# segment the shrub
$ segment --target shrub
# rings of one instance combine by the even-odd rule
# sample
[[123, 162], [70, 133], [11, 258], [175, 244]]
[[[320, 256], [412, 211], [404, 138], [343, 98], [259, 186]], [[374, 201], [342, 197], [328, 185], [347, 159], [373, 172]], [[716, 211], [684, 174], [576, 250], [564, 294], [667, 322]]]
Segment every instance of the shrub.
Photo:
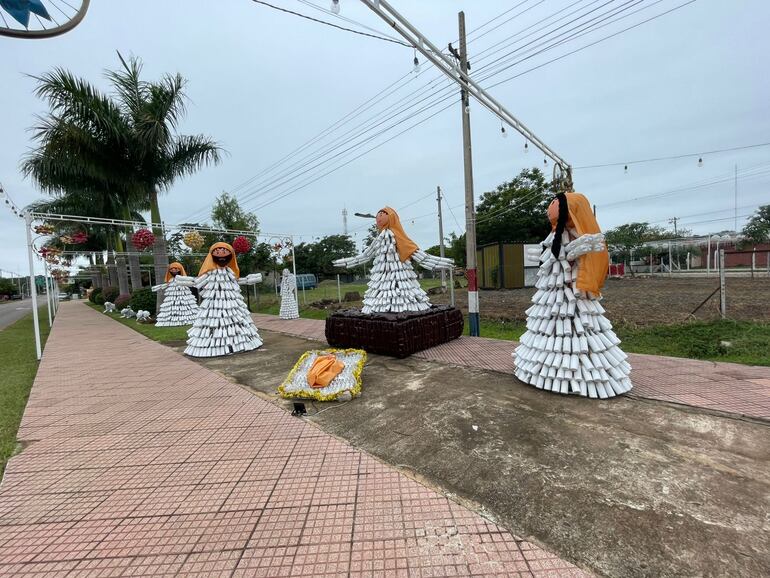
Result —
[[131, 299], [131, 294], [122, 294], [117, 297], [114, 303], [118, 311], [119, 311], [126, 307], [129, 303]]
[[103, 289], [102, 294], [104, 296], [103, 303], [108, 301], [114, 303], [117, 298], [120, 294], [119, 288], [112, 286], [108, 286]]
[[[97, 298], [101, 295], [102, 291], [102, 287], [97, 287], [92, 290], [92, 291], [89, 296], [89, 300], [93, 303], [98, 304], [97, 302]], [[102, 299], [102, 305], [104, 301]]]
[[149, 286], [135, 291], [131, 296], [130, 301], [130, 306], [134, 311], [145, 310], [150, 311], [153, 315], [156, 308], [157, 298], [157, 294], [153, 292]]

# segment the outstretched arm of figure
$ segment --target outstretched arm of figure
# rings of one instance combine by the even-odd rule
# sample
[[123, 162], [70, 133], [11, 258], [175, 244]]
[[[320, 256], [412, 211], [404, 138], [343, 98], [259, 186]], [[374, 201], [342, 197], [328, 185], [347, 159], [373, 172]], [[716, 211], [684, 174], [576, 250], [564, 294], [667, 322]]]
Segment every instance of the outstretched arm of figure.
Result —
[[565, 247], [566, 255], [568, 261], [573, 261], [585, 254], [593, 252], [602, 252], [607, 250], [603, 233], [597, 233], [595, 234], [585, 234], [580, 236], [569, 243]]
[[240, 285], [253, 285], [262, 282], [262, 277], [261, 273], [255, 273], [245, 276], [247, 277], [242, 277], [237, 280]]
[[374, 257], [376, 250], [376, 246], [378, 243], [378, 239], [375, 239], [363, 253], [356, 256], [339, 259], [332, 262], [332, 266], [339, 267], [350, 268], [358, 266], [371, 261]]
[[151, 289], [152, 292], [156, 292], [160, 290], [164, 290], [168, 285], [168, 283], [163, 283], [161, 284], [152, 286]]
[[426, 270], [438, 270], [443, 269], [447, 270], [452, 268], [454, 264], [453, 260], [449, 258], [444, 258], [435, 256], [418, 249], [418, 250], [413, 253], [411, 257], [412, 261], [419, 265]]

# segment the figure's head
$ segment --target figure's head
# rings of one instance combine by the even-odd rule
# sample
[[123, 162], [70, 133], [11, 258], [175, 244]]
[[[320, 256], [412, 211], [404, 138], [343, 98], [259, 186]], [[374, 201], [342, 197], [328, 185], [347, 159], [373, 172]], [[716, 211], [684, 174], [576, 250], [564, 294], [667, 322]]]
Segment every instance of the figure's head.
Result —
[[211, 250], [211, 254], [215, 263], [220, 267], [224, 267], [228, 265], [232, 258], [232, 252], [227, 247], [221, 246], [216, 246]]
[[176, 276], [180, 274], [181, 272], [179, 268], [173, 265], [171, 266], [170, 266], [168, 271], [170, 275], [175, 277]]
[[376, 216], [376, 222], [377, 228], [381, 230], [387, 227], [390, 223], [390, 217], [388, 213], [385, 209], [381, 209]]
[[168, 267], [165, 278], [165, 281], [168, 282], [172, 279], [178, 275], [186, 275], [186, 272], [182, 264], [178, 262], [172, 262]]
[[290, 273], [289, 269], [288, 268], [284, 268], [283, 272], [281, 273], [284, 275], [289, 275]]

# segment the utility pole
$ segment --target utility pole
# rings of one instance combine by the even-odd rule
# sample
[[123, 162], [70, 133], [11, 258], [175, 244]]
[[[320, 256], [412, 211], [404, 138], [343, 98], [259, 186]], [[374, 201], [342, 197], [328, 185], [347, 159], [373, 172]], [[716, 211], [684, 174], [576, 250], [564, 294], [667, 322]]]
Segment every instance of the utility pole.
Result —
[[[445, 258], [445, 251], [443, 231], [442, 206], [441, 188], [437, 186], [438, 219], [439, 231], [439, 239], [440, 257]], [[441, 272], [441, 285], [445, 290], [446, 286], [445, 271], [442, 267]]]
[[668, 220], [669, 223], [673, 223], [674, 227], [674, 231], [675, 237], [678, 235], [678, 230], [677, 225], [679, 218], [675, 217], [672, 218]]
[[734, 230], [737, 234], [737, 217], [738, 195], [738, 166], [736, 162], [735, 166], [734, 179]]
[[[476, 235], [474, 197], [472, 162], [472, 147], [471, 143], [469, 94], [465, 87], [461, 87], [461, 106], [463, 137], [466, 230], [466, 275], [468, 286], [469, 332], [471, 336], [480, 336], [479, 308], [476, 255]], [[460, 52], [460, 69], [461, 77], [467, 85], [468, 71], [465, 23], [464, 11], [458, 13]]]
[[346, 208], [343, 208], [342, 212], [343, 224], [343, 235], [346, 236], [348, 235], [348, 220], [347, 222], [348, 213]]

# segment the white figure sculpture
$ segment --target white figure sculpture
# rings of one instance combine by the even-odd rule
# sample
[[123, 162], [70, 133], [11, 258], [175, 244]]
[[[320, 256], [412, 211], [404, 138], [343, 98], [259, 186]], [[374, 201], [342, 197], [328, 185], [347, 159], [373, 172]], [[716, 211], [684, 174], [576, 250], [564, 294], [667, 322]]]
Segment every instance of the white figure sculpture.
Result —
[[180, 326], [193, 324], [198, 312], [197, 302], [189, 287], [176, 282], [177, 276], [187, 277], [182, 263], [174, 262], [169, 265], [165, 278], [165, 283], [151, 287], [153, 291], [164, 290], [164, 297], [157, 316], [156, 327]]
[[116, 310], [115, 304], [111, 302], [105, 302], [104, 304], [105, 310], [104, 308], [104, 313], [114, 313]]
[[262, 341], [241, 293], [239, 285], [252, 285], [262, 281], [261, 274], [251, 274], [243, 278], [239, 278], [240, 273], [233, 248], [228, 243], [215, 243], [210, 249], [197, 278], [177, 275], [176, 282], [186, 286], [194, 286], [199, 289], [202, 300], [192, 327], [188, 331], [187, 347], [183, 353], [195, 357], [212, 357], [253, 350], [261, 346]]
[[516, 366], [515, 375], [522, 381], [538, 388], [560, 393], [595, 398], [607, 398], [627, 392], [632, 386], [629, 376], [630, 368], [626, 355], [618, 346], [620, 341], [612, 330], [612, 324], [604, 317], [600, 291], [607, 275], [609, 260], [605, 242], [587, 199], [580, 193], [559, 194], [549, 207], [548, 215], [554, 228], [542, 244], [545, 250], [540, 257], [542, 263], [537, 274], [536, 292], [532, 299], [533, 304], [527, 311], [527, 330], [513, 354]]
[[333, 261], [334, 265], [349, 268], [361, 265], [373, 259], [374, 261], [371, 276], [363, 301], [362, 314], [375, 313], [417, 311], [428, 310], [431, 306], [428, 296], [421, 287], [411, 262], [413, 262], [428, 270], [449, 269], [454, 265], [451, 259], [436, 257], [421, 251], [413, 241], [405, 234], [396, 211], [388, 206], [377, 212], [377, 223], [380, 233], [365, 251], [360, 255]]
[[136, 314], [136, 318], [137, 322], [144, 323], [146, 323], [150, 321], [151, 315], [149, 311], [145, 310], [138, 310]]
[[121, 317], [124, 318], [132, 318], [136, 316], [136, 314], [132, 309], [130, 306], [121, 310]]
[[285, 268], [282, 273], [280, 289], [280, 306], [279, 317], [286, 320], [299, 318], [299, 314], [296, 291], [297, 287], [296, 282], [296, 277], [290, 272], [288, 268]]

